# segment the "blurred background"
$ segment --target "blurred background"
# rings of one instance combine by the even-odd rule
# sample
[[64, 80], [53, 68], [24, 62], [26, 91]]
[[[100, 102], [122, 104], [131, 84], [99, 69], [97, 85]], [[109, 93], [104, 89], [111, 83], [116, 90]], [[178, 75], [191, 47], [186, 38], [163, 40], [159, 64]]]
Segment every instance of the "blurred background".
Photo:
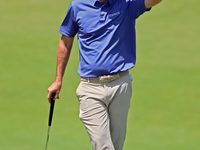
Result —
[[[124, 150], [199, 150], [200, 146], [199, 142], [200, 136], [200, 70], [200, 55], [199, 51], [200, 47], [200, 18], [200, 0], [180, 0], [172, 1], [162, 0], [164, 1], [140, 17], [137, 21], [136, 27], [137, 33], [137, 66], [130, 71], [134, 77], [133, 84], [133, 94], [130, 111], [128, 118], [128, 130]], [[58, 31], [63, 19], [64, 18], [71, 0], [58, 0], [60, 1], [45, 0], [41, 1], [37, 0], [32, 1], [18, 0], [1, 1], [0, 10], [0, 150], [40, 150], [45, 148], [48, 124], [49, 106], [47, 99], [47, 89], [55, 79], [57, 45], [61, 36]], [[79, 59], [77, 40], [75, 39], [73, 48], [68, 66], [65, 73], [62, 89], [60, 95], [60, 100], [56, 101], [48, 148], [50, 150], [89, 150], [91, 147], [87, 133], [82, 123], [78, 118], [79, 110], [79, 103], [75, 95], [75, 91], [79, 83], [79, 77], [76, 72], [77, 70]]]

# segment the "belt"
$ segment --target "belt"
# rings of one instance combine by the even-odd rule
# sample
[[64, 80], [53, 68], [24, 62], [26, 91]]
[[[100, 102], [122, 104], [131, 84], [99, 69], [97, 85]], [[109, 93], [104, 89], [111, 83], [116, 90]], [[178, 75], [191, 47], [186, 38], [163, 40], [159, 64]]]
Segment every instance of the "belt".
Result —
[[122, 71], [124, 72], [120, 72], [116, 74], [112, 75], [107, 75], [96, 77], [86, 78], [88, 77], [81, 77], [81, 81], [88, 82], [93, 82], [104, 83], [108, 83], [116, 80], [120, 78], [121, 77], [125, 76], [125, 75], [129, 74], [129, 71]]

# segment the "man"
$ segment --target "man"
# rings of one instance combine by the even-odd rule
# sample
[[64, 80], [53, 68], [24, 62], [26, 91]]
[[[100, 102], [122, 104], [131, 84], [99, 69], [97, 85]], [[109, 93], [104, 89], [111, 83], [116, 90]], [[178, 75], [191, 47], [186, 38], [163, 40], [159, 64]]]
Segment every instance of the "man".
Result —
[[135, 66], [136, 56], [135, 27], [135, 20], [146, 11], [148, 11], [155, 5], [162, 1], [160, 0], [75, 0], [70, 5], [66, 16], [61, 26], [59, 31], [62, 35], [61, 39], [58, 46], [57, 57], [57, 62], [56, 77], [54, 82], [48, 89], [48, 96], [49, 104], [52, 93], [56, 93], [54, 100], [59, 99], [59, 95], [61, 88], [63, 75], [68, 61], [73, 43], [74, 37], [78, 32], [78, 40], [80, 55], [80, 61], [78, 69], [78, 73], [81, 77], [81, 81], [77, 89], [76, 94], [80, 103], [80, 112], [79, 117], [85, 126], [91, 141], [93, 150], [122, 150], [126, 134], [126, 128], [128, 111], [130, 106], [130, 101], [132, 93], [131, 81], [128, 70]]

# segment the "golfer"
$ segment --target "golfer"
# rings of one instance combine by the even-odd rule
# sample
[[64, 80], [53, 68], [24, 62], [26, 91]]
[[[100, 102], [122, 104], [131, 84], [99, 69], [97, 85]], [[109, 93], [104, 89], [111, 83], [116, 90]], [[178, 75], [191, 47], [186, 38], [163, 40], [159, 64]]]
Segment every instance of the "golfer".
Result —
[[51, 97], [52, 93], [56, 93], [54, 100], [59, 98], [59, 94], [61, 89], [64, 72], [69, 59], [75, 35], [77, 34], [80, 56], [80, 63], [77, 71], [80, 77], [80, 83], [76, 91], [77, 97], [80, 103], [80, 110], [79, 117], [83, 123], [89, 135], [93, 150], [122, 150], [125, 141], [127, 121], [128, 112], [130, 105], [130, 101], [132, 94], [132, 88], [131, 79], [128, 71], [135, 66], [136, 58], [135, 20], [146, 11], [148, 11], [155, 5], [162, 1], [160, 0], [74, 0], [70, 5], [59, 31], [62, 35], [61, 39], [58, 46], [57, 55], [57, 62], [56, 77], [54, 82], [48, 89], [48, 99], [51, 104]]

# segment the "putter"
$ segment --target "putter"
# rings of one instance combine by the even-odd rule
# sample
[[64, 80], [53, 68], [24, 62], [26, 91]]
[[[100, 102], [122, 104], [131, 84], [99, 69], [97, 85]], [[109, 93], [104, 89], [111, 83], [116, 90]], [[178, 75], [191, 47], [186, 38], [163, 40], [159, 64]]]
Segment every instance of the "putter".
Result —
[[55, 94], [54, 92], [51, 96], [51, 102], [49, 116], [48, 128], [47, 137], [46, 145], [45, 150], [47, 150], [47, 149], [49, 138], [50, 129], [52, 121], [53, 114], [54, 106], [55, 101], [53, 99], [55, 95]]

